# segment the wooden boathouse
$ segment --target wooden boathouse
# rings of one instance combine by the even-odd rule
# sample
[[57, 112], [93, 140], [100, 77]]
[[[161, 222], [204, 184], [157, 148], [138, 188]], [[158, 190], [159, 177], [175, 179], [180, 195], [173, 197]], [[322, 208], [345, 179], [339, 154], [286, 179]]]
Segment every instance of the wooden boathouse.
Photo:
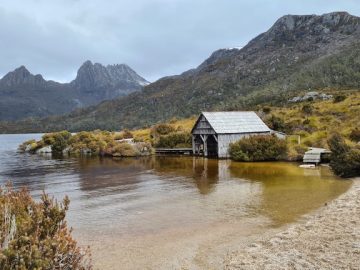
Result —
[[271, 134], [272, 132], [256, 113], [251, 111], [232, 111], [230, 112], [203, 112], [197, 120], [191, 132], [192, 134], [192, 149], [194, 155], [202, 155], [208, 157], [229, 158], [229, 145], [237, 141], [246, 136], [265, 134]]

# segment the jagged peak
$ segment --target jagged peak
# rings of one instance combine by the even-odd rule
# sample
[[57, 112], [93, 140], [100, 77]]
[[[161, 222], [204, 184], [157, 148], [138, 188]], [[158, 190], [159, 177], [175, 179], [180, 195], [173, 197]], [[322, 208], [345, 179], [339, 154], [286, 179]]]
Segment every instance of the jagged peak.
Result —
[[140, 76], [132, 69], [128, 65], [124, 64], [109, 64], [105, 66], [100, 63], [94, 63], [87, 59], [80, 67], [78, 71], [75, 79], [72, 83], [81, 88], [104, 87], [108, 85], [115, 85], [126, 81], [140, 84], [141, 85], [145, 85], [149, 83], [146, 80]]
[[32, 75], [28, 69], [23, 65], [21, 65], [21, 66], [15, 69], [14, 71], [8, 73], [19, 74], [28, 75]]
[[21, 65], [21, 66], [12, 71], [8, 73], [1, 79], [1, 83], [10, 86], [22, 84], [37, 84], [45, 82], [41, 74], [34, 75], [23, 65]]
[[128, 65], [123, 63], [121, 64], [110, 64], [106, 65], [106, 66], [100, 63], [96, 62], [93, 63], [91, 60], [87, 60], [80, 66], [79, 71], [80, 69], [95, 68], [102, 68], [108, 69], [119, 68], [123, 69], [132, 70]]
[[24, 70], [28, 71], [28, 69], [23, 65], [20, 66], [14, 70]]

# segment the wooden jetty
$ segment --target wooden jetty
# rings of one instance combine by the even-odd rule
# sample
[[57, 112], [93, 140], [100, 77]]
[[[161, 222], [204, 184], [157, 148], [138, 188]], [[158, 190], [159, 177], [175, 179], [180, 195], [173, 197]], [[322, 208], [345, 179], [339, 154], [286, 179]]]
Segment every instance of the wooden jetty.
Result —
[[192, 152], [193, 154], [192, 148], [156, 148], [155, 151], [156, 154], [171, 155], [192, 155]]
[[313, 148], [309, 148], [309, 151], [305, 152], [303, 159], [303, 163], [313, 163], [317, 164], [321, 162], [324, 157], [324, 156], [328, 156], [331, 152], [332, 151], [322, 148], [317, 148], [311, 147]]

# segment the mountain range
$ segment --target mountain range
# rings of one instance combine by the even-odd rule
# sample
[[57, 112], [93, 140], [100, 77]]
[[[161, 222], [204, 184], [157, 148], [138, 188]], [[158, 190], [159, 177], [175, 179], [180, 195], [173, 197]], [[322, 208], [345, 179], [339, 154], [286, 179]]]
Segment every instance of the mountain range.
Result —
[[121, 96], [125, 96], [133, 92], [140, 90], [149, 83], [128, 66], [124, 64], [104, 66], [98, 63], [93, 64], [91, 61], [86, 61], [78, 70], [76, 78], [69, 83], [61, 83], [45, 80], [40, 74], [36, 75], [31, 74], [24, 65], [7, 74], [0, 80], [0, 120], [16, 120], [28, 117], [42, 117], [52, 115], [68, 113], [75, 109], [97, 104], [105, 100], [109, 100]]
[[77, 110], [64, 116], [28, 120], [15, 123], [4, 123], [3, 127], [14, 132], [23, 131], [49, 131], [63, 129], [74, 131], [80, 130], [136, 128], [167, 120], [176, 117], [187, 117], [206, 110], [242, 110], [252, 108], [261, 103], [284, 104], [289, 97], [293, 96], [298, 92], [319, 89], [360, 89], [360, 18], [344, 12], [335, 12], [322, 15], [286, 15], [277, 20], [271, 28], [253, 39], [244, 48], [219, 49], [196, 68], [175, 76], [165, 77], [144, 87], [142, 91], [132, 93], [125, 97], [103, 102], [99, 105]]

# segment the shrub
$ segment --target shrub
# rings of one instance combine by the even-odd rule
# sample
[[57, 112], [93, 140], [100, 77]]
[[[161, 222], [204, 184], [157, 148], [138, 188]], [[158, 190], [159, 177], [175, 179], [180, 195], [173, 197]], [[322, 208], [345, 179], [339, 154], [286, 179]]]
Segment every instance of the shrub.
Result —
[[342, 177], [352, 177], [360, 175], [360, 150], [356, 148], [351, 148], [345, 141], [337, 132], [329, 137], [328, 144], [332, 152], [330, 158], [331, 158], [330, 165], [334, 173]]
[[150, 145], [146, 143], [141, 143], [139, 142], [134, 145], [130, 145], [126, 143], [120, 145], [116, 140], [120, 134], [122, 138], [130, 136], [131, 132], [125, 130], [121, 133], [112, 133], [108, 131], [95, 130], [91, 132], [83, 131], [72, 136], [69, 132], [65, 131], [53, 133], [45, 134], [40, 141], [36, 142], [35, 140], [28, 141], [19, 146], [19, 149], [23, 151], [28, 151], [34, 153], [37, 149], [46, 145], [51, 145], [53, 154], [62, 154], [67, 147], [68, 149], [68, 154], [83, 154], [88, 155], [97, 154], [102, 155], [129, 156], [146, 155], [152, 153], [152, 149]]
[[52, 151], [52, 153], [57, 154], [62, 154], [64, 149], [68, 146], [69, 140], [71, 137], [71, 133], [67, 131], [62, 131], [53, 134], [51, 147]]
[[41, 141], [37, 141], [39, 142], [34, 142], [29, 145], [30, 149], [29, 151], [30, 153], [34, 153], [39, 149], [45, 146], [43, 142]]
[[265, 114], [269, 114], [271, 112], [271, 108], [269, 107], [264, 107], [262, 110]]
[[120, 140], [124, 139], [123, 134], [121, 133], [116, 133], [114, 136], [114, 140]]
[[277, 160], [285, 158], [287, 153], [287, 145], [285, 140], [280, 139], [273, 135], [256, 135], [244, 138], [230, 145], [230, 154], [231, 158], [237, 161], [266, 161]]
[[90, 151], [92, 153], [99, 153], [105, 148], [107, 144], [105, 140], [104, 141], [104, 136], [100, 133], [91, 132], [87, 132], [83, 131], [76, 134], [76, 135], [72, 136], [69, 142], [70, 148], [71, 146], [71, 151], [76, 154], [79, 154]]
[[129, 139], [133, 138], [133, 135], [129, 130], [125, 129], [124, 131], [123, 129], [122, 135], [124, 139]]
[[139, 142], [134, 145], [133, 146], [139, 154], [144, 155], [148, 155], [153, 154], [153, 149], [150, 143], [143, 142]]
[[158, 141], [155, 145], [156, 147], [163, 148], [172, 148], [187, 147], [191, 147], [192, 142], [192, 138], [190, 133], [186, 132], [176, 132], [161, 136], [160, 137]]
[[346, 97], [345, 95], [336, 95], [333, 101], [333, 103], [338, 103], [343, 101], [347, 98]]
[[271, 117], [265, 121], [266, 123], [271, 129], [279, 131], [286, 132], [287, 130], [287, 128], [285, 122], [282, 118], [272, 115], [271, 116]]
[[160, 135], [167, 135], [175, 131], [174, 127], [170, 126], [172, 125], [164, 124], [159, 124], [152, 127], [151, 132], [151, 136], [154, 138]]
[[32, 139], [24, 142], [18, 147], [19, 151], [25, 152], [27, 149], [31, 147], [31, 145], [36, 144], [36, 140]]
[[308, 115], [312, 113], [313, 111], [313, 109], [311, 105], [310, 104], [307, 104], [303, 105], [302, 109], [301, 109], [303, 113], [307, 114]]
[[309, 125], [311, 123], [309, 119], [307, 117], [303, 122], [304, 125]]
[[4, 189], [0, 189], [0, 269], [75, 269], [79, 270], [92, 269], [89, 249], [84, 250], [78, 247], [77, 243], [72, 237], [65, 220], [66, 212], [69, 206], [69, 200], [66, 196], [61, 204], [44, 193], [41, 198], [41, 202], [35, 202], [32, 198], [27, 190], [14, 191], [9, 184]]
[[139, 152], [136, 148], [129, 144], [125, 142], [126, 143], [120, 143], [115, 146], [111, 149], [111, 155], [115, 157], [134, 157], [139, 155]]
[[356, 128], [352, 130], [349, 136], [352, 141], [359, 142], [360, 140], [360, 129]]

